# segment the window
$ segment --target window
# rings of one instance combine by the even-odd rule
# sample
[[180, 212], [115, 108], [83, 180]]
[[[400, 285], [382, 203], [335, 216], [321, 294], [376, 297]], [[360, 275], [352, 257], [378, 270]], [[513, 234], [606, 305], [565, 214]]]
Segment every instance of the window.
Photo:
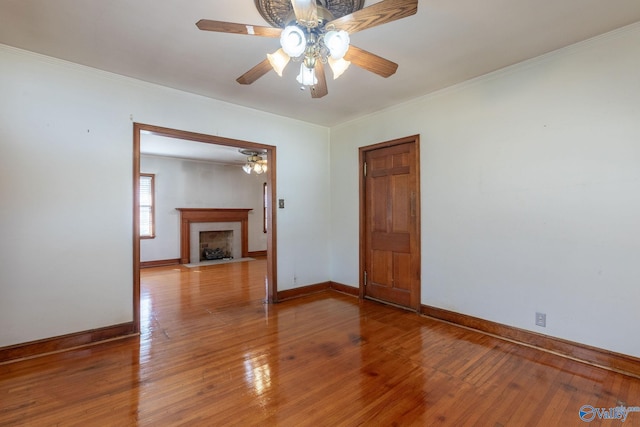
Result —
[[140, 173], [140, 191], [139, 195], [140, 217], [140, 238], [155, 238], [155, 233], [154, 209], [155, 193], [154, 186], [155, 174], [146, 174]]
[[267, 219], [268, 213], [267, 208], [268, 208], [267, 187], [267, 182], [263, 183], [263, 232], [267, 234]]

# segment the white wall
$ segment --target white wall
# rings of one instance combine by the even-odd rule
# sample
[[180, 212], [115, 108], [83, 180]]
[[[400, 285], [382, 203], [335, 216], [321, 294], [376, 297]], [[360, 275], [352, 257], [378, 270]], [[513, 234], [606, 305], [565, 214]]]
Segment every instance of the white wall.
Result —
[[[362, 119], [331, 129], [331, 197], [332, 203], [331, 280], [354, 286], [358, 285], [358, 147], [415, 134], [421, 134], [422, 303], [639, 357], [640, 342], [637, 338], [640, 313], [640, 128], [640, 25], [635, 25]], [[534, 326], [535, 311], [547, 313], [547, 328]]]
[[[278, 289], [327, 281], [329, 223], [328, 129], [107, 73], [0, 45], [0, 255], [0, 346], [4, 346], [132, 321], [132, 149], [133, 121], [277, 146], [277, 197], [287, 199], [287, 208], [278, 212]], [[301, 166], [298, 161], [302, 151], [321, 161]]]
[[175, 259], [180, 257], [180, 215], [176, 208], [250, 208], [248, 226], [248, 251], [263, 251], [267, 249], [266, 235], [263, 231], [263, 222], [262, 203], [264, 176], [254, 174], [248, 175], [238, 166], [223, 165], [205, 162], [164, 157], [141, 155], [141, 173], [155, 173], [155, 184], [156, 204], [155, 208], [156, 238], [141, 240], [141, 261], [149, 261]]
[[[262, 143], [277, 146], [277, 198], [285, 198], [286, 209], [278, 209], [278, 290], [330, 280], [358, 286], [358, 147], [414, 134], [421, 134], [422, 246], [422, 303], [640, 357], [636, 328], [639, 323], [640, 208], [640, 29], [637, 25], [332, 129], [330, 153], [328, 129], [110, 74], [0, 45], [0, 342], [3, 346], [130, 321], [132, 317], [132, 121]], [[534, 311], [547, 312], [547, 329], [534, 327]], [[301, 152], [316, 160], [312, 164], [299, 162]]]

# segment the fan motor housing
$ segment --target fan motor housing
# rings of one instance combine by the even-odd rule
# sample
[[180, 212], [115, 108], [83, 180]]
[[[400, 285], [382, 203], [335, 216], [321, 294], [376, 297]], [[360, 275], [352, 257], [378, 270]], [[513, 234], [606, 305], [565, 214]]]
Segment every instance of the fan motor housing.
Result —
[[[276, 27], [283, 28], [291, 22], [293, 14], [293, 10], [291, 0], [254, 0], [256, 7], [260, 14], [271, 26]], [[363, 8], [364, 4], [364, 0], [317, 0], [318, 5], [326, 9], [331, 14], [333, 19], [336, 19], [354, 12]]]

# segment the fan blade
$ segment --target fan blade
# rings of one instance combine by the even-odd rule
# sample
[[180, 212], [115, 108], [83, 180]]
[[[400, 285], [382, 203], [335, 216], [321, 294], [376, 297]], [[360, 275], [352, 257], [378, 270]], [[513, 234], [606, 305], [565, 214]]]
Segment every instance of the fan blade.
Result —
[[398, 68], [398, 64], [364, 50], [351, 45], [344, 57], [345, 60], [349, 61], [355, 65], [386, 78], [394, 74]]
[[328, 94], [327, 84], [324, 69], [324, 65], [318, 60], [315, 65], [315, 72], [318, 83], [311, 87], [310, 90], [312, 98], [320, 98]]
[[418, 0], [384, 0], [380, 2], [329, 22], [327, 26], [332, 24], [339, 30], [345, 30], [350, 34], [407, 17], [417, 13], [417, 8]]
[[317, 24], [318, 17], [316, 0], [291, 0], [292, 5], [297, 22], [304, 26], [315, 27]]
[[273, 69], [268, 59], [265, 59], [244, 74], [235, 80], [239, 83], [247, 85], [251, 84], [271, 70]]
[[201, 30], [227, 33], [251, 35], [276, 38], [280, 37], [282, 29], [262, 26], [256, 26], [212, 20], [201, 19], [195, 25]]

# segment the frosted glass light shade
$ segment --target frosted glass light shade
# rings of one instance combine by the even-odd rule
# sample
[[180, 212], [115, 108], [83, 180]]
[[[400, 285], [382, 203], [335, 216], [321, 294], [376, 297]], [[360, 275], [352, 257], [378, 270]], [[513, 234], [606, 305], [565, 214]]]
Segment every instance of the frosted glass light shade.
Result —
[[290, 57], [296, 58], [304, 53], [306, 46], [306, 39], [303, 31], [298, 27], [293, 25], [285, 27], [281, 34], [280, 41], [283, 51]]
[[332, 57], [328, 57], [328, 63], [333, 73], [334, 80], [341, 76], [347, 69], [350, 66], [351, 62], [347, 61], [343, 58], [339, 59], [335, 59]]
[[335, 59], [341, 59], [346, 53], [349, 47], [350, 39], [349, 35], [346, 31], [342, 30], [336, 31], [333, 30], [328, 32], [324, 36], [324, 40], [325, 46], [329, 49], [331, 57]]
[[284, 69], [290, 60], [290, 56], [286, 54], [286, 52], [281, 48], [272, 54], [267, 54], [268, 59], [275, 72], [281, 77]]
[[309, 27], [313, 27], [317, 25], [318, 16], [316, 0], [292, 0], [292, 5], [297, 21], [302, 25]]
[[301, 64], [300, 72], [297, 77], [297, 81], [302, 85], [307, 86], [312, 86], [317, 84], [317, 79], [315, 75], [315, 69], [311, 68], [307, 68], [304, 64]]

